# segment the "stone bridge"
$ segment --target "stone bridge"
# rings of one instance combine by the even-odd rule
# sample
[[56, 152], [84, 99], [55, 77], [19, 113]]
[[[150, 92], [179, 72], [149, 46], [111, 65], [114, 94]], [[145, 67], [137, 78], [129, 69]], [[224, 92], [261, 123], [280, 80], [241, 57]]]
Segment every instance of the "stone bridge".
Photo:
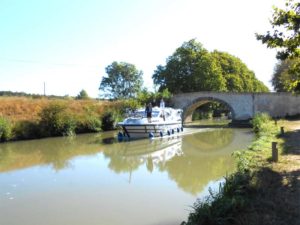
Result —
[[222, 92], [194, 92], [190, 93], [185, 93], [174, 95], [171, 100], [172, 104], [175, 108], [179, 108], [183, 109], [183, 119], [185, 123], [191, 121], [194, 110], [206, 103], [211, 102], [218, 102], [223, 104], [228, 107], [232, 114], [233, 121], [246, 120], [253, 118], [255, 114], [260, 112], [264, 112], [268, 113], [271, 117], [283, 117], [288, 115], [291, 116], [295, 115], [300, 114], [300, 95], [293, 95], [289, 93], [244, 93]]

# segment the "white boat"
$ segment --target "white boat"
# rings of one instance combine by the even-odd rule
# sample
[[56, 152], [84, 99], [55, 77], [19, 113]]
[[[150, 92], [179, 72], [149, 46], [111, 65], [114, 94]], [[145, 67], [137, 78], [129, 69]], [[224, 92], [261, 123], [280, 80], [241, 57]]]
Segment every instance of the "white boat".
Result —
[[162, 108], [156, 107], [152, 107], [152, 117], [150, 122], [146, 116], [145, 109], [139, 109], [130, 114], [123, 122], [118, 123], [118, 126], [122, 127], [124, 133], [119, 133], [118, 137], [121, 138], [120, 136], [123, 135], [125, 137], [132, 138], [159, 137], [167, 135], [171, 135], [182, 131], [182, 109], [175, 109], [168, 107]]

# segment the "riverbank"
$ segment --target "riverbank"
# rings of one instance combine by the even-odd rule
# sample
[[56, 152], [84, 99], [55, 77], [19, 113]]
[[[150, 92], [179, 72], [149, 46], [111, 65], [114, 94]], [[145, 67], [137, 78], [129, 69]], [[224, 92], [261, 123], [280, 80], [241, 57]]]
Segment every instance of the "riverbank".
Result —
[[[300, 157], [300, 121], [288, 121], [284, 120], [278, 121], [276, 127], [274, 121], [264, 119], [259, 121], [258, 125], [253, 128], [257, 128], [257, 138], [247, 150], [235, 153], [237, 160], [237, 172], [227, 177], [224, 186], [220, 188], [220, 192], [216, 194], [212, 193], [205, 201], [197, 201], [194, 206], [194, 210], [189, 216], [188, 221], [181, 223], [186, 225], [215, 224], [233, 224], [256, 225], [260, 224], [269, 225], [294, 225], [299, 224], [300, 218]], [[278, 162], [273, 162], [271, 156], [271, 142], [278, 142], [279, 158]], [[279, 135], [280, 127], [284, 127], [285, 131], [284, 135]]]
[[58, 99], [43, 97], [38, 98], [22, 97], [0, 97], [0, 142], [15, 140], [34, 139], [46, 137], [72, 135], [82, 133], [97, 132], [103, 130], [115, 129], [116, 120], [121, 116], [126, 105], [126, 101], [116, 101], [112, 102], [108, 101], [101, 101], [93, 99], [83, 100], [79, 100], [67, 97]]

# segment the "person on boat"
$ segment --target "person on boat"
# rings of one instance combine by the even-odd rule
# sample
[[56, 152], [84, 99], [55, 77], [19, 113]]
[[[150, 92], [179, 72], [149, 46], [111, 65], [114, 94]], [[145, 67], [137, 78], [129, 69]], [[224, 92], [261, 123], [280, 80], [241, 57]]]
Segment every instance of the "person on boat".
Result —
[[161, 115], [163, 119], [164, 121], [165, 119], [165, 115], [164, 111], [165, 107], [165, 103], [163, 99], [163, 97], [160, 102], [160, 108], [162, 113], [161, 114]]
[[145, 111], [146, 113], [147, 118], [149, 123], [151, 123], [152, 113], [152, 105], [150, 102], [146, 107]]

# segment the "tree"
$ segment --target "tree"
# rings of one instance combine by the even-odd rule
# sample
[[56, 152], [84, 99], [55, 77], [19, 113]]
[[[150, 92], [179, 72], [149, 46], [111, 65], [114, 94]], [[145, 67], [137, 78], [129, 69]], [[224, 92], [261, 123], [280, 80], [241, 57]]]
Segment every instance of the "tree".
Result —
[[222, 74], [226, 81], [226, 90], [233, 92], [269, 92], [268, 88], [260, 81], [256, 78], [254, 72], [249, 69], [240, 59], [228, 53], [215, 50], [211, 53], [215, 59], [219, 67], [221, 68]]
[[165, 66], [159, 65], [155, 71], [152, 77], [154, 81], [154, 84], [159, 86], [159, 90], [162, 90], [168, 88], [170, 92], [175, 94], [180, 92], [203, 91], [225, 91], [226, 89], [225, 80], [222, 76], [220, 68], [217, 65], [217, 63], [210, 53], [205, 49], [203, 48], [202, 44], [195, 41], [195, 39], [183, 43], [181, 47], [177, 48], [175, 52], [168, 58]]
[[277, 92], [285, 92], [300, 93], [300, 70], [299, 72], [300, 64], [300, 58], [295, 58], [291, 59], [281, 60], [276, 64], [273, 76], [271, 81], [274, 88]]
[[280, 49], [277, 54], [277, 58], [282, 60], [295, 57], [300, 57], [300, 2], [295, 2], [292, 0], [286, 0], [285, 4], [286, 8], [282, 9], [275, 7], [273, 8], [274, 12], [270, 21], [273, 31], [267, 31], [267, 34], [263, 35], [259, 34], [256, 34], [256, 38], [261, 41], [265, 44], [270, 48], [276, 48]]
[[192, 39], [176, 49], [175, 53], [167, 59], [166, 66], [159, 65], [153, 75], [154, 83], [159, 86], [159, 91], [168, 88], [170, 92], [174, 94], [182, 92], [203, 91], [227, 91], [240, 92], [244, 91], [253, 92], [267, 92], [268, 88], [263, 83], [256, 79], [254, 72], [248, 69], [246, 65], [238, 58], [224, 52], [215, 51], [210, 53], [199, 43]]
[[89, 99], [90, 98], [87, 93], [83, 88], [78, 95], [77, 94], [76, 99]]
[[106, 72], [108, 76], [103, 78], [100, 85], [99, 90], [101, 91], [100, 96], [107, 98], [114, 99], [126, 99], [136, 97], [137, 93], [141, 90], [142, 84], [142, 71], [137, 70], [135, 66], [131, 64], [124, 62], [113, 62], [112, 64], [106, 67]]

